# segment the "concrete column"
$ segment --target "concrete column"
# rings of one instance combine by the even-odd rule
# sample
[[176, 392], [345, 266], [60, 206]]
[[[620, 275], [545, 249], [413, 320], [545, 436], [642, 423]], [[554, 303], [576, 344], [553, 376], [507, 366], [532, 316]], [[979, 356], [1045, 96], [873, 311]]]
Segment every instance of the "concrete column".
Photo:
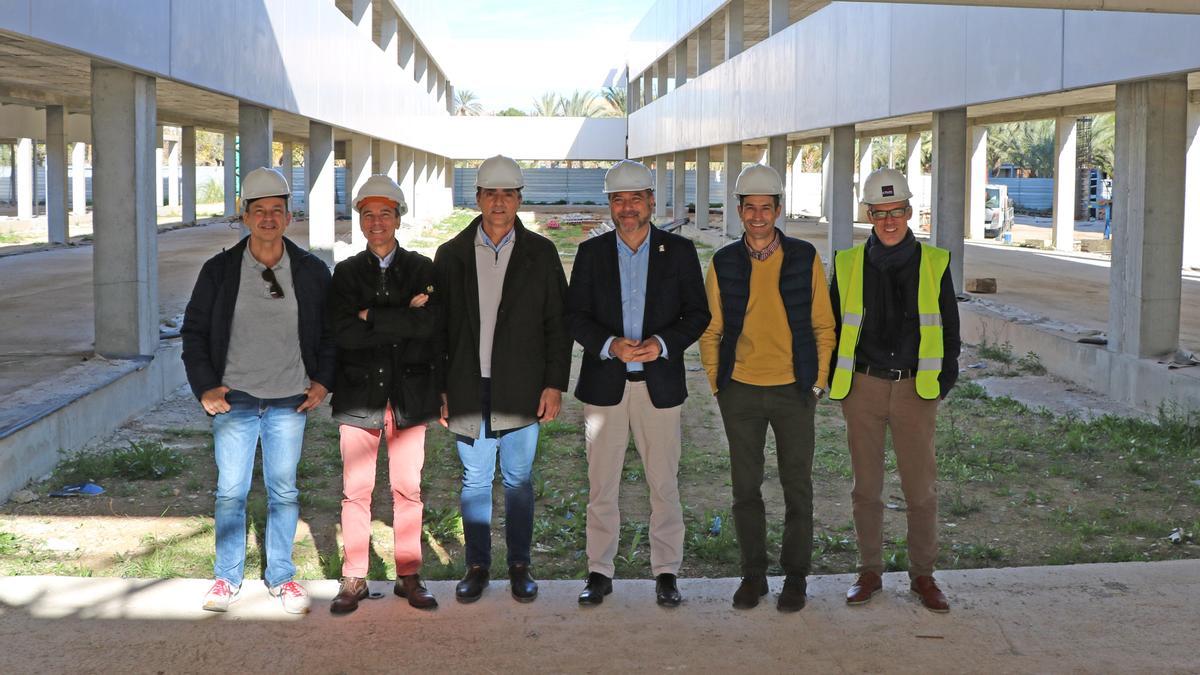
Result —
[[857, 158], [857, 178], [855, 196], [856, 196], [855, 207], [853, 218], [857, 219], [861, 210], [859, 206], [860, 205], [866, 179], [872, 170], [874, 160], [873, 155], [872, 138], [868, 137], [861, 137], [858, 139]]
[[360, 32], [364, 35], [367, 40], [373, 40], [373, 12], [371, 0], [351, 0], [351, 13], [350, 18]]
[[398, 64], [402, 70], [412, 76], [415, 66], [415, 38], [412, 32], [404, 22], [398, 22], [398, 29], [397, 33], [398, 43]]
[[181, 218], [183, 223], [193, 223], [197, 221], [196, 208], [197, 191], [196, 178], [196, 128], [192, 126], [183, 126], [181, 132], [181, 167], [182, 171], [181, 180], [181, 201], [182, 205]]
[[674, 52], [675, 88], [681, 87], [686, 83], [688, 76], [688, 55], [687, 42], [686, 39], [675, 46]]
[[[744, 0], [732, 0], [726, 5], [725, 20], [725, 38], [724, 42], [725, 48], [724, 59], [728, 60], [743, 51], [744, 45]], [[738, 227], [740, 232], [740, 222]]]
[[153, 202], [154, 159], [156, 146], [156, 80], [151, 77], [94, 62], [91, 68], [91, 118], [94, 149], [94, 231], [93, 276], [96, 353], [111, 358], [153, 356], [158, 346], [159, 325], [156, 206]]
[[[787, 168], [787, 139], [786, 135], [768, 137], [767, 162], [779, 174], [782, 184], [786, 186]], [[786, 201], [787, 193], [785, 186], [784, 193], [781, 197], [781, 208], [775, 224], [782, 229], [786, 223], [787, 205]]]
[[65, 129], [66, 113], [63, 106], [47, 105], [45, 111], [46, 139], [46, 205], [48, 241], [52, 243], [64, 243], [69, 239], [67, 206], [68, 198], [68, 183], [66, 141]]
[[410, 205], [410, 213], [415, 220], [423, 220], [429, 218], [426, 212], [430, 210], [426, 201], [425, 193], [427, 181], [426, 175], [428, 156], [426, 152], [413, 149], [413, 192], [412, 205]]
[[384, 52], [390, 63], [398, 63], [399, 43], [398, 34], [399, 18], [395, 10], [389, 2], [382, 2], [381, 7], [380, 49]]
[[650, 105], [654, 100], [654, 66], [650, 66], [643, 74], [641, 78], [644, 88], [643, 97], [644, 105]]
[[225, 217], [233, 217], [237, 215], [237, 192], [238, 188], [237, 173], [237, 142], [236, 135], [230, 131], [225, 131], [223, 136], [224, 199], [225, 203], [224, 212]]
[[372, 164], [372, 143], [369, 137], [352, 134], [351, 139], [347, 141], [345, 188], [347, 209], [351, 217], [351, 239], [352, 249], [356, 252], [365, 247], [366, 243], [360, 228], [359, 214], [353, 208], [353, 201], [354, 197], [370, 176]]
[[701, 75], [711, 69], [712, 65], [712, 25], [710, 21], [706, 21], [700, 25], [697, 31], [697, 76]]
[[672, 220], [678, 220], [687, 216], [686, 183], [686, 152], [674, 152], [673, 163]]
[[1186, 166], [1187, 113], [1187, 76], [1179, 76], [1117, 84], [1113, 236], [1108, 343], [1108, 350], [1144, 358], [1174, 352], [1178, 348], [1179, 334], [1184, 208], [1184, 174]]
[[15, 156], [17, 183], [17, 198], [18, 220], [32, 220], [34, 216], [34, 140], [29, 138], [18, 138]]
[[167, 183], [168, 205], [174, 207], [180, 204], [179, 184], [180, 176], [180, 143], [175, 141], [171, 141], [167, 154], [168, 178]]
[[665, 54], [657, 63], [656, 69], [657, 73], [657, 90], [656, 95], [661, 98], [668, 93], [668, 81], [669, 79], [668, 58]]
[[832, 265], [834, 253], [851, 248], [854, 242], [855, 193], [854, 189], [855, 131], [853, 124], [833, 128], [823, 148], [823, 209], [829, 224], [828, 262]]
[[335, 176], [333, 134], [331, 126], [310, 120], [309, 125], [309, 141], [305, 167], [306, 183], [306, 206], [309, 222], [309, 250], [328, 264], [334, 263], [333, 250], [335, 239]]
[[[738, 202], [735, 192], [736, 180], [742, 169], [742, 144], [738, 143], [724, 144], [724, 157], [723, 178], [725, 186], [724, 215], [725, 234], [729, 237], [740, 237], [743, 232], [743, 227], [736, 209]], [[740, 5], [740, 0], [734, 0]]]
[[789, 25], [789, 0], [768, 0], [769, 35], [774, 35], [780, 32]]
[[389, 141], [381, 141], [377, 152], [379, 173], [388, 175], [393, 180], [398, 180], [397, 151], [397, 145]]
[[86, 144], [82, 142], [75, 142], [72, 147], [71, 165], [72, 177], [72, 212], [78, 219], [86, 216], [86, 182], [87, 178], [86, 171]]
[[154, 180], [155, 196], [155, 207], [162, 207], [164, 194], [163, 187], [163, 166], [165, 154], [164, 149], [164, 143], [162, 135], [162, 128], [158, 126], [155, 147], [154, 170], [155, 176]]
[[371, 139], [371, 155], [372, 159], [371, 164], [371, 174], [377, 174], [381, 173], [380, 167], [381, 151], [381, 141], [378, 139]]
[[968, 126], [969, 145], [968, 149], [967, 186], [965, 209], [968, 236], [973, 240], [984, 240], [984, 223], [985, 215], [984, 204], [986, 200], [987, 168], [987, 144], [988, 134], [986, 126]]
[[446, 101], [445, 99], [447, 113], [453, 115], [455, 111], [455, 102], [456, 94], [454, 85], [447, 80], [446, 87]]
[[641, 79], [629, 78], [627, 82], [626, 89], [627, 114], [631, 114], [637, 110], [640, 106], [641, 100], [642, 88]]
[[413, 75], [414, 81], [423, 86], [426, 78], [428, 67], [428, 58], [426, 53], [420, 44], [414, 42], [414, 62]]
[[[922, 153], [921, 132], [911, 132], [906, 135], [906, 174], [911, 190], [917, 195], [917, 186], [921, 184], [922, 168], [921, 169]], [[918, 218], [916, 212], [919, 206], [924, 205], [924, 200], [914, 200], [914, 219]]]
[[933, 112], [933, 147], [931, 241], [935, 245], [951, 252], [951, 270], [956, 293], [962, 293], [963, 282], [964, 227], [967, 169], [967, 120], [965, 108]]
[[239, 128], [238, 132], [240, 160], [240, 178], [244, 179], [249, 172], [257, 168], [275, 166], [272, 146], [273, 138], [273, 126], [271, 110], [245, 103], [239, 103]]
[[415, 219], [416, 198], [415, 191], [415, 182], [414, 149], [404, 146], [398, 146], [397, 151], [398, 176], [397, 180], [408, 203], [409, 209], [408, 218]]
[[695, 174], [696, 178], [695, 225], [698, 229], [708, 225], [710, 209], [710, 149], [706, 147], [696, 148], [696, 167]]
[[668, 173], [667, 169], [668, 159], [668, 155], [655, 155], [654, 162], [654, 172], [656, 203], [654, 213], [654, 219], [660, 222], [665, 222], [667, 218], [667, 209]]
[[1075, 197], [1078, 180], [1077, 169], [1077, 131], [1076, 117], [1058, 117], [1055, 122], [1055, 161], [1053, 179], [1053, 214], [1052, 237], [1055, 250], [1072, 251], [1074, 243], [1075, 209]]
[[1186, 158], [1185, 217], [1183, 255], [1183, 267], [1200, 268], [1200, 100], [1189, 97], [1187, 120]]

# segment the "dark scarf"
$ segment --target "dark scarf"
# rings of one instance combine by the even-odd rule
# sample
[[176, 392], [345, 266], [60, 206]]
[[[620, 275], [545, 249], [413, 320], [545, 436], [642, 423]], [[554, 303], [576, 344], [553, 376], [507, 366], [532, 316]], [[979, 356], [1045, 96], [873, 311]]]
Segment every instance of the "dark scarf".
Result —
[[898, 272], [909, 263], [918, 250], [918, 245], [910, 229], [902, 241], [891, 247], [883, 245], [873, 230], [866, 243], [866, 255], [870, 264], [879, 271], [874, 305], [881, 314], [882, 318], [880, 337], [884, 347], [893, 352], [899, 345], [905, 309], [905, 291]]

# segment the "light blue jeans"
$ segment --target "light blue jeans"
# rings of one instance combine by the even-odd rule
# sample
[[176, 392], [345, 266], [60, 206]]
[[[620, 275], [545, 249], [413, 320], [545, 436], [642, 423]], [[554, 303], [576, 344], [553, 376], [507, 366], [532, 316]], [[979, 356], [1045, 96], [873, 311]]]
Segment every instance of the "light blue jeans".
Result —
[[264, 479], [268, 500], [265, 579], [268, 585], [276, 586], [292, 579], [295, 573], [292, 557], [293, 543], [299, 517], [299, 508], [296, 472], [300, 457], [307, 414], [294, 411], [304, 400], [304, 395], [273, 399], [260, 399], [236, 390], [225, 396], [232, 409], [213, 418], [215, 457], [218, 473], [215, 507], [216, 556], [213, 575], [237, 587], [242, 583], [246, 556], [246, 498], [250, 490], [257, 445], [261, 438]]
[[467, 565], [491, 566], [491, 543], [492, 487], [498, 455], [505, 493], [505, 526], [508, 564], [529, 564], [533, 524], [534, 496], [532, 484], [532, 469], [535, 457], [539, 430], [538, 422], [504, 433], [498, 438], [486, 438], [486, 415], [478, 439], [457, 435], [457, 450], [463, 465], [462, 488], [460, 503], [463, 522]]

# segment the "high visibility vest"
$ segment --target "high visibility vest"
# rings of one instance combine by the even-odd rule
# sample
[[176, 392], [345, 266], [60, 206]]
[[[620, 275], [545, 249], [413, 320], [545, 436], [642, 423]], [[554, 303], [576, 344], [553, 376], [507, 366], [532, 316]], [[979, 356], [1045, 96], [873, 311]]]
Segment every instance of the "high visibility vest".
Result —
[[[917, 373], [915, 379], [916, 392], [922, 399], [933, 400], [940, 396], [939, 376], [944, 354], [942, 318], [939, 303], [941, 280], [949, 263], [950, 255], [946, 250], [921, 243], [921, 255], [918, 276], [918, 309], [920, 326]], [[835, 268], [840, 294], [841, 333], [837, 349], [837, 358], [829, 395], [832, 400], [844, 399], [849, 393], [854, 370], [856, 348], [860, 337], [864, 313], [863, 290], [863, 269], [865, 262], [865, 244], [836, 253]]]

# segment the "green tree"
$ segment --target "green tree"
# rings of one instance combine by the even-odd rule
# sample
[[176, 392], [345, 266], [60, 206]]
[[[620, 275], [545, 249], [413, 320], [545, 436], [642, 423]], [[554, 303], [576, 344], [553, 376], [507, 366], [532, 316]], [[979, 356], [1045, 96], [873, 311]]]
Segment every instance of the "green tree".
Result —
[[597, 117], [602, 114], [604, 107], [594, 92], [576, 90], [568, 97], [560, 97], [559, 104], [559, 114], [568, 117]]
[[532, 111], [532, 116], [555, 116], [559, 115], [560, 103], [560, 97], [557, 93], [551, 92], [544, 92], [539, 99], [534, 99], [534, 103]]
[[454, 112], [455, 116], [480, 116], [483, 111], [482, 105], [479, 101], [477, 96], [473, 91], [466, 89], [459, 89], [455, 91]]
[[514, 107], [510, 107], [497, 113], [497, 116], [518, 117], [524, 116], [528, 116], [527, 113]]
[[614, 117], [624, 117], [627, 113], [627, 92], [624, 87], [614, 86], [607, 86], [602, 89], [601, 94], [609, 109], [605, 112], [605, 116]]
[[1050, 177], [1053, 171], [1055, 138], [1053, 119], [993, 125], [989, 126], [988, 151], [988, 165], [993, 170], [1004, 164], [1012, 164], [1015, 168], [1028, 170], [1032, 177]]

